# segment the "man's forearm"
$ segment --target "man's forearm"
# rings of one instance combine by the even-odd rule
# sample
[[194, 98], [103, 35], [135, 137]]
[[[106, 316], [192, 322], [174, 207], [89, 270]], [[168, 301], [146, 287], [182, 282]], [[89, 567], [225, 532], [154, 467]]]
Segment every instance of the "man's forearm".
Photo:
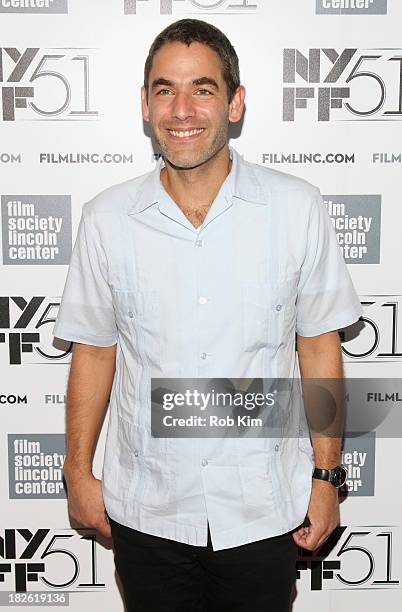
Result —
[[315, 385], [308, 384], [307, 380], [303, 387], [307, 417], [312, 431], [312, 442], [316, 467], [329, 468], [337, 466], [341, 459], [341, 447], [344, 419], [344, 411], [343, 372], [341, 348], [339, 336], [337, 331], [310, 338], [298, 336], [297, 342], [300, 370], [302, 379], [326, 379], [323, 383], [323, 387], [328, 389], [328, 397], [332, 396], [334, 400], [332, 407], [324, 401], [325, 393], [317, 394]]
[[108, 347], [98, 347], [75, 343], [73, 347], [72, 360], [69, 377], [67, 393], [67, 415], [66, 420], [67, 442], [67, 452], [64, 467], [64, 473], [67, 479], [72, 475], [92, 475], [92, 462], [96, 444], [106, 411], [115, 372], [116, 346]]

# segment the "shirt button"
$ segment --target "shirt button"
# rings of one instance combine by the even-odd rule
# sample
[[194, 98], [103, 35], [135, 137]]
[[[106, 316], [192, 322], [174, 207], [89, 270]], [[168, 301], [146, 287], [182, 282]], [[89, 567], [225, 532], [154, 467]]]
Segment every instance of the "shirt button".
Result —
[[278, 451], [279, 449], [279, 444], [276, 444], [275, 447], [275, 451]]
[[198, 300], [200, 304], [206, 304], [208, 302], [208, 298], [203, 296], [198, 298], [200, 299]]
[[207, 464], [208, 466], [208, 461], [207, 459], [203, 459], [201, 462], [201, 464], [204, 468]]
[[131, 318], [133, 318], [134, 315], [132, 311], [128, 311], [128, 316]]
[[201, 240], [197, 240], [195, 243], [196, 246], [198, 247], [202, 247], [203, 245], [203, 241]]
[[139, 452], [136, 448], [134, 451], [134, 455], [137, 457], [139, 454]]
[[204, 352], [200, 355], [201, 359], [206, 359], [207, 357], [207, 353]]
[[282, 306], [281, 304], [277, 304], [276, 307], [276, 311], [279, 311], [277, 312], [281, 311], [282, 307]]

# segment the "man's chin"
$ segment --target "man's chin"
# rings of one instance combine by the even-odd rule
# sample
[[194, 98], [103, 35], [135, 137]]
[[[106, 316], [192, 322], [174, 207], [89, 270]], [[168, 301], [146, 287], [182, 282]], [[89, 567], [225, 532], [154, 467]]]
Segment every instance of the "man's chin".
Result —
[[201, 165], [207, 161], [207, 159], [203, 157], [194, 157], [178, 156], [167, 152], [162, 154], [166, 162], [170, 164], [169, 165], [178, 170], [192, 169], [197, 167]]

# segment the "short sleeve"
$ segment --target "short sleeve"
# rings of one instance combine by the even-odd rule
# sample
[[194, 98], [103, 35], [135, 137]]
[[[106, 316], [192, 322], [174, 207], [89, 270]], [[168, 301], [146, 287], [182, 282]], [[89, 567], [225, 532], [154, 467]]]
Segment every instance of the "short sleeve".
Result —
[[88, 216], [84, 205], [66, 279], [60, 306], [53, 331], [53, 335], [59, 338], [75, 342], [98, 346], [111, 346], [117, 342], [117, 330], [113, 306], [111, 290], [107, 281], [107, 264], [106, 255], [102, 247], [99, 233], [94, 224], [94, 215]]
[[324, 204], [320, 193], [317, 188], [312, 198], [306, 242], [306, 253], [301, 270], [298, 287], [298, 295], [296, 305], [296, 332], [302, 336], [313, 336], [343, 328], [357, 321], [363, 312], [360, 302], [355, 290], [348, 270], [343, 258], [332, 222]]

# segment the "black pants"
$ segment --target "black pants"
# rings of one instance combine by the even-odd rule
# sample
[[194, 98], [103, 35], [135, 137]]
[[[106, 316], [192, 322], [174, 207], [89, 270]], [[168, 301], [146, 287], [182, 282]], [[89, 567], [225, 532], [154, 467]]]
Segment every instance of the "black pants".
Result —
[[288, 612], [292, 589], [296, 576], [296, 566], [297, 546], [294, 541], [291, 532], [233, 548], [213, 552], [209, 530], [207, 547], [195, 546], [143, 533], [121, 525], [110, 519], [115, 555], [115, 566], [123, 586], [127, 612]]

